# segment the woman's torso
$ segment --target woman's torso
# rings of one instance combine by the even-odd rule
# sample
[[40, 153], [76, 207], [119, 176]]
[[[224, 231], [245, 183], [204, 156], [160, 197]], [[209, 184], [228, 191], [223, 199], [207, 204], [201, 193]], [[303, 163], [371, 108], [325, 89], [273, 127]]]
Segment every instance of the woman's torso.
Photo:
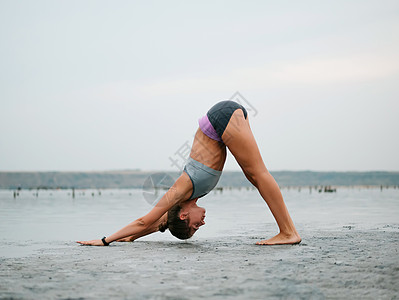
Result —
[[226, 146], [221, 142], [219, 142], [210, 138], [201, 131], [201, 129], [198, 129], [195, 135], [190, 155], [190, 157], [199, 162], [215, 170], [222, 171], [226, 158]]

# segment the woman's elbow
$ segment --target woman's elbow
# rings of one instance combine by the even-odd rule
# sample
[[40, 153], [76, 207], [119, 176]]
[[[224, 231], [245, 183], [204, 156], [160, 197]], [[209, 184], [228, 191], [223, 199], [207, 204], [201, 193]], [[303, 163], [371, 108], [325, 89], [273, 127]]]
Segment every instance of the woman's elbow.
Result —
[[151, 221], [144, 217], [140, 217], [142, 218], [138, 218], [134, 223], [139, 230], [140, 231], [144, 231], [148, 230], [153, 227], [155, 222], [151, 222]]
[[140, 218], [139, 218], [133, 222], [133, 226], [134, 225], [141, 229], [145, 229], [149, 227], [152, 224], [148, 224], [148, 222], [146, 222], [146, 220], [142, 217]]

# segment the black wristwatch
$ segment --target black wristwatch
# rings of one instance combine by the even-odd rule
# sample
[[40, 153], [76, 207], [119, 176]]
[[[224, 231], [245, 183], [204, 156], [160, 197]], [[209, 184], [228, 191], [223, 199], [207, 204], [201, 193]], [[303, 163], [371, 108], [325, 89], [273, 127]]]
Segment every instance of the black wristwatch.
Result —
[[110, 244], [105, 241], [106, 237], [104, 237], [101, 239], [105, 247], [106, 246], [110, 246], [108, 245]]

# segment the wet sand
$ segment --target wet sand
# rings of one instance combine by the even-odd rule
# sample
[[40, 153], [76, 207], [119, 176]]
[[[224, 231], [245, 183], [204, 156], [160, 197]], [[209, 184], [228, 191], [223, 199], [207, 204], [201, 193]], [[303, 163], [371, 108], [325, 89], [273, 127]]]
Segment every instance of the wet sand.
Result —
[[249, 299], [398, 299], [399, 291], [399, 191], [340, 189], [337, 193], [323, 194], [283, 190], [284, 197], [303, 240], [299, 246], [256, 246], [255, 242], [276, 234], [276, 226], [270, 213], [256, 191], [212, 193], [198, 203], [207, 207], [206, 223], [190, 241], [179, 241], [167, 233], [157, 233], [131, 243], [114, 243], [108, 247], [89, 247], [76, 244], [76, 240], [100, 238], [113, 232], [149, 210], [149, 204], [143, 200], [142, 191], [112, 190], [93, 197], [91, 192], [79, 193], [75, 199], [63, 191], [42, 193], [37, 197], [25, 191], [15, 200], [9, 191], [0, 192], [0, 299]]
[[2, 299], [200, 299], [361, 299], [397, 299], [399, 294], [399, 262], [398, 258], [399, 238], [399, 225], [387, 225], [366, 231], [349, 227], [326, 231], [305, 231], [302, 244], [293, 246], [258, 246], [253, 244], [262, 236], [248, 235], [193, 240], [188, 242], [177, 241], [152, 241], [138, 240], [132, 243], [115, 243], [108, 247], [98, 247], [76, 246], [72, 241], [64, 244], [60, 243], [28, 257], [6, 258], [0, 259], [0, 295]]

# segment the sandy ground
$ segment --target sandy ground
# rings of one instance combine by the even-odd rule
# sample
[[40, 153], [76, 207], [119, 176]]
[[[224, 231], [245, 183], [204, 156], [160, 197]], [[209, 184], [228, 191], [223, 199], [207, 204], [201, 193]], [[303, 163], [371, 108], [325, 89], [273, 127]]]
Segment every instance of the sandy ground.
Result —
[[366, 230], [348, 226], [327, 230], [302, 230], [303, 244], [292, 246], [255, 246], [255, 242], [263, 237], [255, 235], [259, 228], [253, 228], [248, 234], [216, 238], [198, 238], [188, 242], [180, 241], [154, 241], [138, 240], [132, 243], [116, 243], [108, 247], [95, 247], [79, 246], [71, 242], [55, 242], [35, 254], [23, 257], [7, 258], [0, 258], [0, 299], [200, 299], [204, 298], [211, 299], [399, 299], [399, 225], [387, 224], [380, 227]]

